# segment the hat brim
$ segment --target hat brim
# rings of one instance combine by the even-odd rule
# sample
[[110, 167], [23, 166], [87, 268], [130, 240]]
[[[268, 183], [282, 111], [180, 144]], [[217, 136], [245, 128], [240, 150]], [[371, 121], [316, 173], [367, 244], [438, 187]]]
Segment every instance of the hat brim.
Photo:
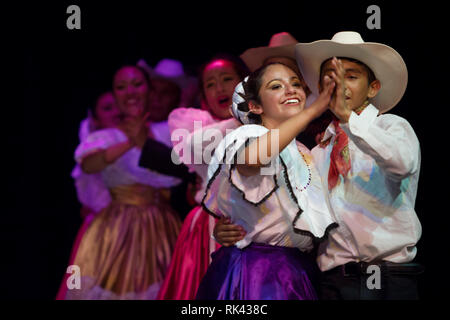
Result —
[[408, 74], [406, 65], [401, 56], [392, 47], [377, 43], [344, 44], [329, 40], [321, 40], [310, 43], [300, 43], [295, 46], [295, 54], [298, 66], [308, 86], [317, 96], [321, 64], [326, 60], [332, 57], [348, 57], [362, 62], [370, 68], [381, 83], [381, 87], [378, 93], [370, 102], [379, 109], [380, 113], [386, 112], [394, 107], [401, 99], [406, 89], [408, 80]]
[[272, 57], [286, 57], [291, 58], [295, 61], [295, 49], [296, 43], [291, 45], [280, 46], [274, 47], [264, 47], [252, 48], [247, 50], [242, 54], [240, 56], [251, 72], [255, 71], [257, 69], [262, 66], [265, 60]]

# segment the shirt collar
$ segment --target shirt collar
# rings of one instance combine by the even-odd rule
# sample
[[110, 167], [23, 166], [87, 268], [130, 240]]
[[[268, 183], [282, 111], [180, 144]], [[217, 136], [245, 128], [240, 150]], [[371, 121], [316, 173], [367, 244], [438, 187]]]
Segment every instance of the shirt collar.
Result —
[[325, 142], [326, 141], [337, 133], [335, 133], [335, 128], [333, 122], [331, 122], [326, 129], [324, 134], [321, 140], [321, 142]]

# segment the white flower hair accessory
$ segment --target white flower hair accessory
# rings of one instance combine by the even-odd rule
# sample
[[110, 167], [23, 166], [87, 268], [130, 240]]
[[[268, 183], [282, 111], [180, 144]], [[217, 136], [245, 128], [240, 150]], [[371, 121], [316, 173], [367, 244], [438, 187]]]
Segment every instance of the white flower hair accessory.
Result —
[[247, 124], [252, 123], [248, 116], [249, 112], [250, 111], [242, 111], [238, 108], [240, 104], [245, 102], [245, 99], [242, 97], [245, 95], [245, 91], [243, 87], [243, 84], [247, 82], [248, 78], [248, 75], [245, 79], [236, 86], [232, 97], [232, 113], [234, 118], [235, 118], [243, 124]]

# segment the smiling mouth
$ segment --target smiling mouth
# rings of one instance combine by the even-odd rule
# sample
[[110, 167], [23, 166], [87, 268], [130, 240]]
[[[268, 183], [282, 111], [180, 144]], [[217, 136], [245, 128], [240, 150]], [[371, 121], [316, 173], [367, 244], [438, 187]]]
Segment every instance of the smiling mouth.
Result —
[[284, 105], [298, 105], [300, 102], [301, 101], [297, 98], [291, 98], [293, 99], [289, 99], [283, 102]]

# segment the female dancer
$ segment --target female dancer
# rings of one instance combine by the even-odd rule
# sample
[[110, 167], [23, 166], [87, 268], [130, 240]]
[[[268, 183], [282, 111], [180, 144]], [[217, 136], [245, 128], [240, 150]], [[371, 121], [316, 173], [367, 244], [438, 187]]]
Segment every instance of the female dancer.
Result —
[[168, 204], [170, 195], [169, 188], [179, 183], [178, 179], [139, 167], [138, 164], [142, 146], [151, 134], [146, 123], [149, 85], [149, 81], [146, 72], [135, 66], [124, 66], [116, 72], [113, 82], [114, 93], [123, 118], [119, 128], [100, 130], [90, 135], [80, 144], [75, 153], [75, 158], [85, 173], [100, 173], [105, 184], [109, 189], [113, 201], [95, 217], [84, 235], [73, 264], [79, 266], [81, 274], [81, 289], [72, 289], [66, 294], [66, 299], [154, 299], [156, 295], [169, 263], [181, 223], [177, 215]]
[[318, 299], [313, 285], [317, 268], [313, 260], [303, 252], [312, 250], [312, 237], [323, 238], [331, 227], [336, 227], [321, 179], [313, 163], [308, 149], [295, 141], [295, 137], [314, 119], [326, 110], [334, 87], [334, 82], [327, 78], [325, 89], [316, 101], [308, 108], [304, 109], [306, 100], [305, 85], [291, 68], [281, 63], [273, 63], [256, 70], [242, 85], [238, 85], [233, 100], [233, 114], [245, 124], [226, 136], [217, 147], [208, 172], [208, 186], [202, 204], [211, 215], [229, 217], [234, 223], [242, 226], [247, 232], [244, 238], [231, 247], [222, 247], [214, 253], [212, 262], [198, 289], [197, 299], [281, 299]]
[[[94, 216], [110, 203], [111, 198], [108, 190], [103, 182], [100, 174], [87, 174], [82, 171], [79, 164], [77, 164], [71, 174], [74, 180], [78, 199], [82, 205], [81, 214], [83, 221], [74, 242], [69, 260], [69, 265], [72, 265], [82, 237]], [[84, 141], [88, 135], [97, 130], [116, 127], [120, 121], [120, 111], [116, 103], [114, 95], [110, 90], [99, 95], [94, 106], [89, 107], [89, 116], [80, 123], [79, 134], [80, 141]], [[67, 291], [67, 280], [70, 274], [66, 273], [63, 278], [61, 285], [56, 298], [58, 300], [64, 299]]]
[[[202, 100], [202, 109], [186, 108], [175, 109], [169, 116], [169, 126], [172, 133], [179, 129], [187, 130], [192, 133], [182, 142], [174, 141], [174, 150], [181, 150], [180, 145], [186, 146], [183, 150], [190, 150], [190, 147], [202, 149], [203, 144], [193, 145], [195, 135], [200, 136], [198, 141], [203, 141], [201, 135], [209, 129], [214, 128], [225, 134], [226, 129], [233, 129], [239, 126], [239, 122], [231, 116], [230, 107], [235, 86], [244, 78], [248, 71], [243, 63], [238, 59], [228, 55], [221, 55], [214, 58], [202, 66], [199, 77]], [[158, 295], [158, 299], [181, 300], [194, 299], [199, 284], [210, 262], [210, 255], [218, 246], [211, 237], [215, 222], [214, 218], [210, 216], [198, 205], [188, 214], [183, 223], [172, 260], [165, 280]], [[204, 193], [206, 186], [207, 163], [195, 164], [187, 160], [186, 154], [180, 155], [181, 161], [189, 167], [191, 171], [196, 172], [202, 181], [198, 185], [195, 199], [199, 204]], [[194, 131], [194, 121], [200, 121], [203, 130]]]

